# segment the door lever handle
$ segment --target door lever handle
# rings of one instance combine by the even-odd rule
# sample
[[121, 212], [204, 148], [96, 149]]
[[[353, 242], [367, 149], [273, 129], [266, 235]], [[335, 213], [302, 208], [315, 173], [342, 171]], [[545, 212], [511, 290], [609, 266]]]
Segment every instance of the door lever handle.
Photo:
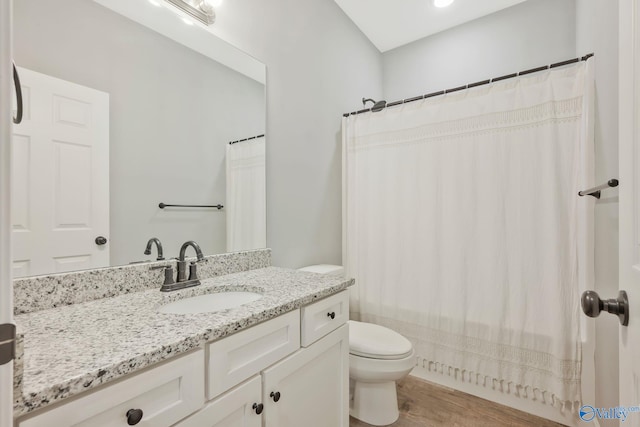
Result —
[[16, 115], [13, 119], [13, 124], [18, 124], [22, 122], [23, 112], [23, 103], [21, 87], [19, 76], [16, 67], [15, 63], [13, 63], [13, 76], [17, 101], [17, 110]]
[[621, 325], [628, 326], [629, 320], [629, 306], [627, 294], [624, 290], [619, 291], [618, 298], [614, 299], [602, 300], [596, 292], [590, 290], [583, 293], [581, 299], [581, 304], [583, 312], [590, 317], [598, 317], [601, 311], [607, 311], [607, 312], [618, 316]]

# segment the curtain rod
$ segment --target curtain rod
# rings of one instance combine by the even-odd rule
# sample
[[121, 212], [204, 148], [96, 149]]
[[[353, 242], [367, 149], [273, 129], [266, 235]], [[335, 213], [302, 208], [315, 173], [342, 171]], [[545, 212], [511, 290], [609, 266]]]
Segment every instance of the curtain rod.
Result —
[[[546, 70], [583, 61], [585, 61], [594, 56], [594, 53], [590, 53], [584, 56], [534, 68], [527, 70], [477, 82], [449, 89], [439, 91], [402, 100], [397, 101], [387, 104], [385, 108], [398, 105], [442, 95], [491, 83]], [[346, 117], [372, 111], [371, 108], [369, 108], [343, 114], [343, 117]]]
[[252, 140], [264, 137], [265, 135], [266, 134], [263, 134], [259, 135], [248, 138], [238, 140], [229, 142], [229, 145], [232, 145], [241, 142]]

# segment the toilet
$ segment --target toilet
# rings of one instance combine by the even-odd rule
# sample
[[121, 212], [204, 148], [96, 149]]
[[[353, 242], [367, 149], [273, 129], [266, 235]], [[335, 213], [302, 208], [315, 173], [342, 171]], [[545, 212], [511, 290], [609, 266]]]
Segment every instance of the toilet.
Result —
[[[408, 375], [415, 365], [414, 350], [410, 341], [393, 330], [375, 324], [349, 320], [349, 370], [351, 398], [350, 403], [350, 415], [371, 425], [382, 426], [394, 423], [399, 416], [396, 387], [396, 382]], [[333, 275], [342, 277], [344, 270], [341, 266], [323, 264], [304, 267], [299, 270], [303, 271]]]

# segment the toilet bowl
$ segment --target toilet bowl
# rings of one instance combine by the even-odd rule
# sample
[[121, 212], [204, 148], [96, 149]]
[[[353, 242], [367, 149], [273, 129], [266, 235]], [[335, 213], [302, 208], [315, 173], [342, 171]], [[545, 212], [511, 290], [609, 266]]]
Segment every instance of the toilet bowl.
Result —
[[[410, 341], [393, 330], [378, 325], [350, 320], [349, 324], [349, 352], [350, 402], [350, 415], [371, 425], [382, 426], [394, 423], [399, 416], [396, 387], [396, 382], [408, 375], [415, 365], [414, 349]], [[304, 271], [343, 276], [343, 267], [323, 264], [299, 269]]]

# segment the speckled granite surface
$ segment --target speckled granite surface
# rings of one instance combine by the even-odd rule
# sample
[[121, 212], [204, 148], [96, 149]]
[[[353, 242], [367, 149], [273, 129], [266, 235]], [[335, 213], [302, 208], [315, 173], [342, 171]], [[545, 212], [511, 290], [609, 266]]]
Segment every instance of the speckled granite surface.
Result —
[[13, 392], [14, 396], [18, 396], [21, 392], [22, 388], [23, 371], [24, 359], [24, 334], [18, 333], [16, 337], [15, 351], [16, 353], [14, 361], [14, 369], [13, 388]]
[[[203, 345], [207, 342], [221, 338], [343, 290], [353, 281], [330, 276], [272, 267], [205, 279], [201, 286], [169, 293], [162, 293], [155, 289], [15, 316], [19, 332], [24, 334], [22, 393], [17, 395], [13, 413], [16, 417], [90, 389], [148, 366]], [[157, 307], [177, 299], [224, 290], [249, 290], [264, 293], [261, 299], [236, 308], [214, 313], [179, 315], [157, 313]]]
[[[146, 263], [41, 276], [37, 276], [14, 280], [14, 315], [81, 303], [159, 287], [163, 284], [164, 274], [162, 269], [150, 269], [164, 265], [171, 265], [176, 271], [176, 262], [172, 260]], [[206, 278], [271, 266], [271, 249], [260, 249], [248, 251], [210, 255], [198, 264], [199, 278]]]

